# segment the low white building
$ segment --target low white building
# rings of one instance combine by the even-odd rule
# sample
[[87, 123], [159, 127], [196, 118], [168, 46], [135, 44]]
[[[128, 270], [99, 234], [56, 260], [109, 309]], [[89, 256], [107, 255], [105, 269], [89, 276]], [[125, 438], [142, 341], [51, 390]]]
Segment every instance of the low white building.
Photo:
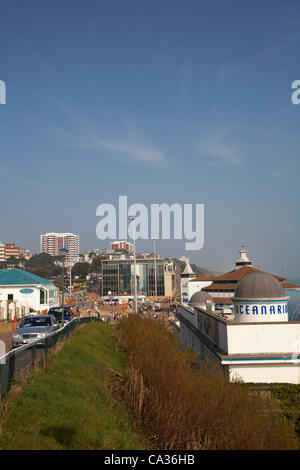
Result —
[[206, 307], [201, 307], [196, 304], [180, 305], [178, 315], [180, 321], [179, 338], [185, 344], [194, 348], [200, 360], [216, 364], [228, 377], [230, 381], [239, 380], [256, 383], [289, 383], [300, 384], [300, 322], [288, 320], [288, 299], [280, 282], [272, 276], [261, 272], [246, 275], [239, 283], [233, 299], [234, 307], [234, 318], [230, 320], [215, 311], [211, 303], [206, 302]]
[[[14, 313], [17, 313], [17, 317], [21, 316], [25, 313], [36, 312], [47, 312], [49, 308], [59, 305], [59, 289], [51, 282], [21, 269], [15, 268], [13, 269], [4, 269], [0, 270], [0, 320], [13, 319]], [[21, 310], [22, 315], [19, 314]]]

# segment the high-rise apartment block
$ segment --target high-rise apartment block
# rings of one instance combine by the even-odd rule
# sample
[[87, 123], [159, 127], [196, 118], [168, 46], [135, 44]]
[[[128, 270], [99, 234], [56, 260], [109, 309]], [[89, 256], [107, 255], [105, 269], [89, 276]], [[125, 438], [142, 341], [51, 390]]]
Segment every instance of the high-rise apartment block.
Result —
[[18, 246], [14, 243], [9, 243], [4, 246], [4, 259], [6, 262], [9, 258], [13, 257], [17, 259], [21, 258], [20, 257], [20, 247]]
[[4, 262], [5, 261], [4, 252], [5, 245], [0, 241], [0, 262]]
[[116, 251], [122, 249], [124, 249], [128, 251], [129, 252], [133, 252], [133, 244], [130, 243], [126, 241], [122, 241], [118, 240], [120, 241], [115, 241], [110, 243], [110, 247], [111, 251]]
[[60, 248], [67, 248], [68, 250], [67, 256], [66, 256], [69, 261], [79, 256], [79, 235], [71, 233], [51, 233], [47, 233], [40, 236], [40, 249], [41, 253], [47, 253], [53, 256], [57, 256], [61, 255]]

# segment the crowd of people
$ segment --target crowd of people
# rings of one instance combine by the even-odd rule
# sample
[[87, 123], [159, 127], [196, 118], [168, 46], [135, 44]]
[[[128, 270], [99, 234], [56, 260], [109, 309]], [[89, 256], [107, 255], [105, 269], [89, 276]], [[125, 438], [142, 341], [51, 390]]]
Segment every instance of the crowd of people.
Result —
[[[103, 300], [102, 298], [93, 294], [86, 293], [85, 302], [83, 302], [82, 296], [76, 296], [73, 299], [74, 303], [72, 309], [73, 316], [97, 316], [101, 321], [109, 323], [115, 323], [120, 321], [125, 316], [135, 311], [135, 306], [133, 301], [129, 302], [128, 304], [122, 305], [117, 301], [108, 302]], [[151, 318], [155, 320], [161, 320], [172, 323], [177, 306], [175, 297], [168, 297], [155, 302], [152, 301], [138, 302], [137, 310], [140, 315]]]

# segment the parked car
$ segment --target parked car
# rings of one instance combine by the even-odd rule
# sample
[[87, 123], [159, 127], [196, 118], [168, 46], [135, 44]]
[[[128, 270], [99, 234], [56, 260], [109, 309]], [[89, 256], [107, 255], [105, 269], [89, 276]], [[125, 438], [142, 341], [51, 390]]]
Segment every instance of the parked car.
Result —
[[43, 344], [46, 336], [52, 333], [58, 329], [59, 325], [54, 316], [49, 314], [45, 315], [30, 315], [24, 319], [19, 327], [17, 327], [12, 337], [12, 347], [14, 348], [22, 345], [31, 343], [37, 340], [37, 344]]
[[[61, 324], [62, 322], [62, 308], [61, 306], [59, 307], [52, 307], [48, 310], [48, 314], [49, 314], [53, 315], [56, 319], [57, 323]], [[64, 324], [65, 324], [72, 320], [73, 314], [71, 310], [71, 306], [64, 306]]]

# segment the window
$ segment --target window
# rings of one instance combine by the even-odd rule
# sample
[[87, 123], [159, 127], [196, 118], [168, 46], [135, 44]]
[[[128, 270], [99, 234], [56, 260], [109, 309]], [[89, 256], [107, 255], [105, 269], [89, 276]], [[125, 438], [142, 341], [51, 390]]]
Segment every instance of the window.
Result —
[[44, 289], [40, 289], [40, 304], [42, 304], [40, 305], [47, 304], [47, 291]]
[[50, 317], [37, 317], [33, 318], [28, 318], [24, 320], [20, 326], [20, 328], [29, 327], [49, 326], [51, 325], [51, 322]]

